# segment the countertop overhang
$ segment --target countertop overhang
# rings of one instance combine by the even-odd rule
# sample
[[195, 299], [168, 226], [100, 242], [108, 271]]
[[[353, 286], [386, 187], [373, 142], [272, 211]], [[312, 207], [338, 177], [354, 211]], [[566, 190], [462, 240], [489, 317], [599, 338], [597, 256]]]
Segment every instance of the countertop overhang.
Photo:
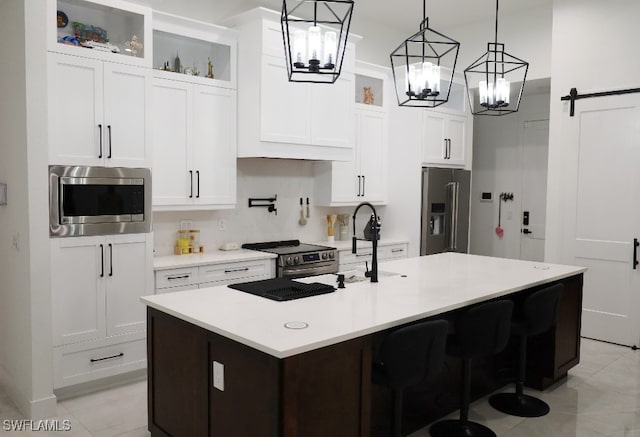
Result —
[[[276, 357], [284, 358], [443, 313], [546, 283], [583, 273], [587, 269], [580, 267], [453, 253], [444, 253], [380, 263], [379, 270], [397, 275], [381, 275], [379, 283], [363, 282], [352, 283], [333, 293], [285, 302], [277, 302], [222, 286], [142, 297], [141, 301], [148, 306]], [[302, 322], [308, 325], [305, 329], [289, 329], [284, 326], [290, 322]], [[307, 282], [313, 282], [314, 278], [308, 278]]]

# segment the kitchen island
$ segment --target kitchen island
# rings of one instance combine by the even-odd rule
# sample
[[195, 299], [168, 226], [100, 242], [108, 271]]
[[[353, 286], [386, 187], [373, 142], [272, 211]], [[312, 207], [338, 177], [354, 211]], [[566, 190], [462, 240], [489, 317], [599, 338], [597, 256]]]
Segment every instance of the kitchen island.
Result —
[[[565, 284], [557, 328], [529, 344], [536, 362], [527, 378], [528, 385], [543, 388], [564, 377], [568, 369], [578, 363], [583, 268], [450, 253], [387, 262], [380, 265], [380, 283], [352, 282], [333, 293], [285, 302], [273, 301], [224, 287], [217, 287], [145, 297], [141, 299], [148, 307], [149, 430], [155, 435], [284, 436], [376, 436], [378, 425], [371, 419], [386, 412], [378, 400], [380, 393], [370, 382], [371, 357], [375, 344], [387, 329], [428, 318], [454, 318], [456, 312], [473, 304], [503, 297], [518, 300], [542, 285], [558, 282]], [[484, 382], [473, 397], [478, 397], [504, 384], [491, 377], [497, 368], [512, 362], [516, 352], [507, 349], [503, 357], [480, 364]], [[437, 403], [425, 398], [425, 405], [433, 405], [433, 411], [417, 419], [406, 419], [405, 428], [412, 429], [454, 407], [446, 404], [439, 412]], [[439, 393], [457, 392], [455, 369], [450, 369], [435, 386]]]

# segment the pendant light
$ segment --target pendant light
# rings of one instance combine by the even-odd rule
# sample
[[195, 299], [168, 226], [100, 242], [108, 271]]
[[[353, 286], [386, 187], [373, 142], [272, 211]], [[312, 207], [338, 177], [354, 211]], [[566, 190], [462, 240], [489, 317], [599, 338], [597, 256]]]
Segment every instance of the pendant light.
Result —
[[[504, 44], [498, 42], [498, 13], [499, 9], [498, 0], [496, 0], [495, 38], [493, 42], [489, 42], [487, 52], [470, 65], [465, 71], [465, 79], [472, 113], [476, 115], [488, 115], [497, 116], [509, 114], [518, 111], [521, 100], [529, 63], [509, 54], [504, 51]], [[513, 85], [520, 87], [514, 92]], [[477, 94], [472, 87], [478, 87]]]
[[426, 14], [426, 0], [423, 0], [423, 19], [420, 25], [420, 30], [408, 38], [393, 51], [390, 56], [392, 69], [398, 102], [399, 106], [422, 107], [436, 107], [448, 101], [458, 55], [460, 43], [428, 27], [430, 22]]
[[334, 83], [340, 75], [344, 56], [354, 3], [353, 0], [283, 0], [281, 23], [288, 77], [290, 82]]

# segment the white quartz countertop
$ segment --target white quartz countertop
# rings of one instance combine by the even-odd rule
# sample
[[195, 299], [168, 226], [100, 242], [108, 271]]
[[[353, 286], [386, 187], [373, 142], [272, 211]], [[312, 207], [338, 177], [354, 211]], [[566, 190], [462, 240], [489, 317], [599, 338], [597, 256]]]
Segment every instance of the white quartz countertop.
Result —
[[[322, 245], [331, 247], [335, 247], [338, 251], [345, 250], [352, 250], [352, 240], [350, 239], [348, 240], [339, 240], [332, 242], [325, 241], [321, 241], [310, 243], [313, 244]], [[378, 242], [378, 246], [388, 246], [398, 244], [407, 244], [409, 240], [395, 239], [379, 239]], [[358, 248], [366, 248], [372, 246], [372, 242], [368, 241], [358, 240], [357, 245]]]
[[154, 270], [162, 270], [185, 267], [190, 267], [202, 265], [220, 264], [232, 262], [277, 258], [277, 255], [269, 253], [242, 249], [229, 251], [216, 250], [199, 254], [174, 255], [154, 257]]
[[[277, 302], [223, 286], [141, 297], [142, 302], [149, 306], [279, 358], [284, 358], [438, 314], [581, 273], [586, 268], [453, 253], [432, 255], [391, 261], [379, 264], [380, 276], [378, 284], [365, 281], [346, 284], [345, 288], [332, 293], [284, 302]], [[303, 322], [309, 325], [304, 329], [288, 329], [284, 325], [289, 322]], [[323, 277], [311, 277], [304, 282], [323, 281]], [[324, 280], [335, 281], [334, 277], [327, 275]]]

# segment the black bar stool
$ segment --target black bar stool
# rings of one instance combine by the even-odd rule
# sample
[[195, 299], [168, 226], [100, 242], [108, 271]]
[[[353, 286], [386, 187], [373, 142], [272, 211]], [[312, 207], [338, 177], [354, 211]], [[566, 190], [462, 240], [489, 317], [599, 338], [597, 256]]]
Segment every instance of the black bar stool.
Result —
[[374, 361], [373, 366], [372, 378], [374, 383], [391, 387], [393, 396], [393, 437], [401, 437], [402, 418], [403, 389], [419, 382], [440, 371], [444, 361], [448, 322], [440, 320], [422, 322], [401, 328], [391, 332], [383, 340], [380, 347], [379, 360]]
[[556, 322], [560, 298], [564, 288], [561, 283], [542, 289], [531, 294], [524, 300], [521, 315], [515, 316], [512, 325], [512, 332], [520, 337], [519, 367], [515, 393], [502, 393], [491, 396], [489, 402], [492, 407], [506, 414], [523, 417], [539, 417], [548, 414], [550, 410], [549, 406], [544, 401], [523, 393], [526, 365], [526, 358], [527, 338], [546, 332], [554, 326]]
[[492, 430], [485, 426], [468, 420], [470, 397], [471, 375], [471, 359], [498, 353], [506, 346], [510, 332], [510, 325], [513, 307], [513, 302], [506, 300], [500, 300], [477, 305], [458, 316], [455, 322], [455, 333], [447, 339], [447, 353], [462, 359], [461, 403], [459, 420], [446, 420], [437, 422], [430, 427], [430, 435], [434, 437], [473, 437], [480, 436], [495, 437], [496, 435]]

